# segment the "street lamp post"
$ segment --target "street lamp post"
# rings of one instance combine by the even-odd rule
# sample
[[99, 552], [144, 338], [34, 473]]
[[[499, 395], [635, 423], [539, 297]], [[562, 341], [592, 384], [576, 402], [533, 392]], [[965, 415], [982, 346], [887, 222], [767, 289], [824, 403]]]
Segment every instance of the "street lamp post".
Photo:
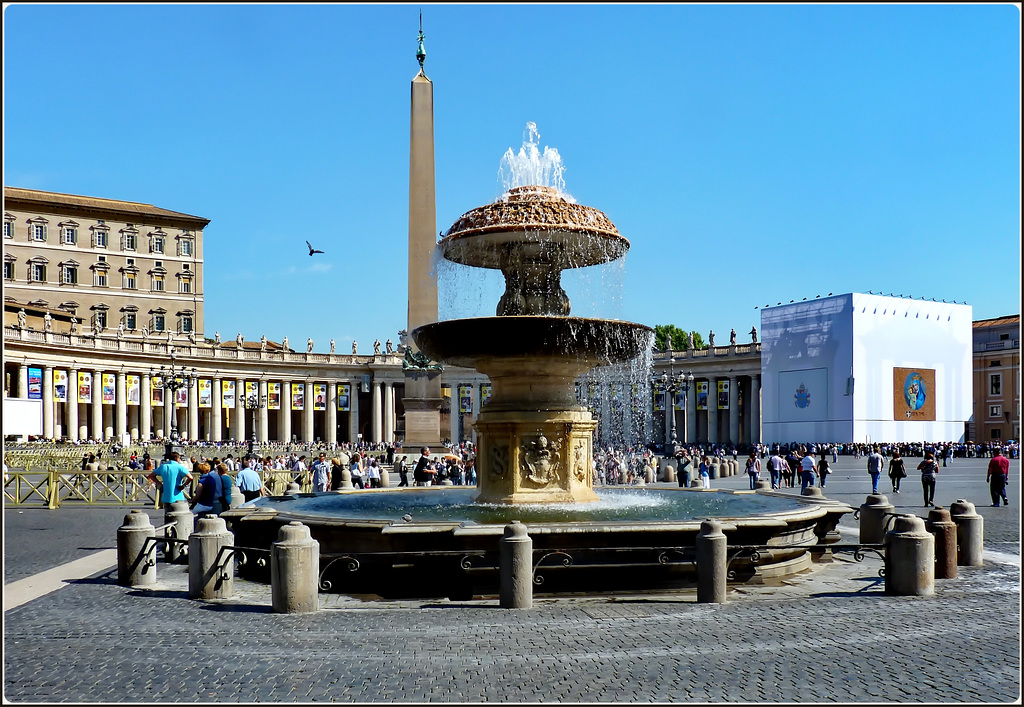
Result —
[[657, 391], [665, 393], [666, 421], [665, 439], [666, 449], [666, 454], [674, 453], [675, 449], [668, 449], [669, 444], [674, 448], [677, 443], [675, 431], [674, 406], [676, 393], [682, 392], [684, 396], [684, 443], [685, 441], [685, 415], [689, 413], [685, 404], [685, 397], [694, 379], [693, 373], [675, 372], [674, 368], [675, 358], [670, 357], [670, 372], [652, 376], [652, 383]]
[[257, 441], [256, 418], [256, 411], [266, 407], [267, 403], [267, 396], [260, 396], [258, 393], [254, 392], [246, 396], [244, 401], [245, 409], [251, 411], [252, 434], [248, 444], [248, 452], [251, 456], [254, 452], [254, 448]]
[[181, 453], [181, 446], [177, 444], [179, 440], [178, 436], [175, 406], [177, 391], [182, 388], [190, 388], [197, 378], [196, 370], [193, 366], [190, 371], [183, 364], [176, 370], [175, 361], [175, 352], [172, 346], [170, 353], [171, 362], [169, 367], [161, 366], [158, 372], [151, 368], [149, 375], [157, 388], [161, 388], [170, 396], [170, 406], [172, 411], [170, 436], [169, 441], [165, 446], [165, 458], [169, 458], [171, 453], [175, 451]]

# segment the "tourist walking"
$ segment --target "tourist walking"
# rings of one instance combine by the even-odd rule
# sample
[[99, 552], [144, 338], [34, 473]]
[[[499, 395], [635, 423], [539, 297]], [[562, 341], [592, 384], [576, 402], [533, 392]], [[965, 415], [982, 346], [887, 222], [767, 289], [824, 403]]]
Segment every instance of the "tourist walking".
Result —
[[691, 478], [692, 462], [688, 454], [683, 449], [677, 453], [677, 477], [680, 488], [689, 488]]
[[776, 452], [772, 454], [768, 461], [768, 466], [771, 482], [772, 489], [780, 489], [784, 469], [788, 468], [785, 460]]
[[924, 499], [924, 506], [934, 506], [935, 478], [938, 473], [938, 466], [932, 452], [926, 452], [924, 459], [917, 467], [921, 472], [921, 476]]
[[366, 471], [366, 475], [369, 488], [381, 488], [381, 470], [378, 464], [378, 457], [371, 457]]
[[405, 487], [409, 486], [407, 474], [408, 472], [407, 461], [407, 457], [403, 455], [397, 458], [394, 464], [394, 470], [398, 475], [400, 480], [398, 486], [401, 487]]
[[312, 462], [310, 472], [310, 480], [314, 492], [326, 492], [330, 485], [331, 478], [330, 467], [327, 462], [325, 453], [321, 452], [316, 460]]
[[760, 462], [756, 457], [756, 452], [751, 450], [745, 464], [745, 470], [749, 478], [750, 488], [751, 490], [755, 490], [760, 477], [760, 473], [761, 469]]
[[363, 478], [363, 467], [361, 455], [357, 452], [351, 456], [350, 471], [351, 480], [353, 488], [365, 489], [366, 487]]
[[878, 486], [880, 478], [884, 465], [884, 459], [880, 453], [878, 446], [874, 446], [867, 459], [867, 470], [871, 478], [872, 484], [872, 494], [878, 494]]
[[814, 482], [816, 467], [812, 454], [801, 449], [800, 465], [801, 495], [808, 488], [814, 486]]
[[702, 489], [711, 489], [710, 480], [710, 459], [708, 456], [704, 456], [700, 464], [699, 471]]
[[897, 450], [893, 452], [893, 456], [889, 463], [888, 474], [892, 484], [893, 493], [900, 493], [900, 484], [902, 479], [906, 477], [905, 463], [901, 456], [900, 452]]
[[991, 498], [993, 507], [998, 507], [1001, 498], [1004, 506], [1008, 505], [1008, 500], [1006, 492], [1006, 488], [1008, 480], [1009, 461], [1001, 448], [991, 459], [988, 466], [986, 479], [989, 484]]
[[831, 472], [831, 468], [826, 456], [826, 451], [822, 448], [817, 465], [817, 472], [820, 488], [825, 489], [827, 477]]
[[425, 446], [421, 448], [421, 455], [414, 469], [413, 475], [414, 481], [417, 486], [429, 486], [437, 474], [433, 462], [430, 457], [430, 451], [429, 447]]

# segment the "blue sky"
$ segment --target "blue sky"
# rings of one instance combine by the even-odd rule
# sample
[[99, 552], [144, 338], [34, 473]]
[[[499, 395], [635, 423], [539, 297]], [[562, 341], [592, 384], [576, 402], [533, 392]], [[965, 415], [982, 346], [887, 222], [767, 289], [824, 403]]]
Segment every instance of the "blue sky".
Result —
[[[840, 292], [870, 290], [969, 302], [976, 320], [1020, 312], [1020, 11], [1013, 5], [572, 5], [423, 5], [427, 76], [434, 82], [438, 230], [499, 194], [498, 167], [504, 150], [520, 146], [527, 121], [537, 123], [541, 144], [557, 148], [565, 165], [566, 190], [579, 202], [604, 211], [633, 244], [624, 264], [566, 280], [575, 313], [706, 331], [746, 333], [761, 320], [757, 306]], [[4, 11], [4, 185], [144, 202], [212, 219], [205, 233], [205, 332], [301, 342], [312, 335], [320, 352], [333, 337], [344, 352], [356, 338], [363, 353], [405, 327], [407, 291], [409, 84], [414, 75], [419, 5], [71, 5], [8, 5]], [[492, 314], [499, 293], [469, 278], [442, 273], [442, 317]], [[304, 240], [327, 252], [310, 259]]]

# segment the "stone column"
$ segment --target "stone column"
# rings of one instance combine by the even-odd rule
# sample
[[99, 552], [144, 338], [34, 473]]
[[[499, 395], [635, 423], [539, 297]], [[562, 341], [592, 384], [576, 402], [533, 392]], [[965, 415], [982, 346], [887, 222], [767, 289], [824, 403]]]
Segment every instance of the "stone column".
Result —
[[738, 396], [738, 381], [737, 376], [733, 375], [728, 377], [729, 385], [729, 437], [732, 441], [734, 445], [738, 445], [740, 441], [739, 436], [739, 419]]
[[126, 373], [120, 370], [116, 375], [115, 404], [115, 431], [116, 437], [119, 443], [127, 431], [127, 396]]
[[686, 422], [686, 434], [683, 440], [687, 443], [694, 443], [697, 439], [697, 424], [696, 401], [696, 381], [691, 381], [686, 392], [685, 412]]
[[151, 395], [151, 380], [148, 372], [141, 374], [140, 389], [140, 404], [139, 439], [142, 441], [147, 441], [151, 439], [152, 408]]
[[313, 389], [313, 384], [311, 380], [306, 380], [304, 384], [305, 392], [305, 397], [303, 415], [303, 441], [309, 443], [314, 442], [314, 431], [313, 406], [314, 402]]
[[750, 419], [749, 442], [752, 444], [760, 443], [761, 439], [760, 428], [760, 421], [761, 401], [760, 386], [761, 378], [759, 374], [751, 375], [751, 390], [749, 406], [750, 408]]
[[91, 437], [97, 440], [101, 440], [104, 438], [103, 431], [102, 379], [102, 371], [98, 370], [93, 370], [92, 393], [91, 422]]
[[245, 397], [245, 380], [240, 378], [236, 380], [235, 407], [232, 413], [231, 433], [235, 440], [239, 442], [243, 442], [247, 439], [246, 430], [246, 411], [244, 403]]
[[450, 431], [449, 438], [453, 443], [458, 444], [459, 440], [459, 426], [461, 415], [460, 404], [461, 406], [461, 399], [459, 393], [459, 384], [453, 383], [451, 386], [451, 394]]
[[381, 398], [381, 384], [375, 380], [372, 383], [372, 406], [371, 410], [372, 428], [372, 437], [371, 441], [376, 442], [382, 441], [382, 421]]
[[54, 436], [54, 408], [55, 404], [53, 398], [53, 368], [50, 366], [43, 366], [42, 391], [43, 413], [43, 437], [51, 440]]
[[18, 398], [28, 398], [28, 366], [23, 364], [17, 364], [18, 374]]
[[281, 412], [281, 440], [290, 443], [292, 434], [291, 429], [291, 381], [282, 381]]
[[[163, 420], [162, 425], [163, 429], [163, 433], [166, 438], [170, 438], [172, 427], [172, 416], [176, 414], [174, 406], [174, 393], [165, 387], [163, 390]], [[176, 418], [174, 418], [175, 422], [176, 425]]]
[[708, 409], [708, 442], [714, 444], [719, 441], [718, 430], [717, 383], [718, 379], [712, 376], [709, 380]]
[[477, 432], [475, 423], [480, 413], [482, 405], [482, 385], [478, 383], [473, 386], [473, 408], [472, 419], [474, 423], [472, 434], [472, 441], [475, 446], [477, 443]]
[[78, 424], [79, 416], [78, 387], [78, 371], [75, 367], [69, 370], [67, 414], [68, 439], [76, 442], [79, 438], [79, 429]]
[[211, 441], [221, 441], [223, 438], [223, 432], [222, 421], [223, 417], [222, 400], [222, 378], [213, 378], [212, 381], [211, 435]]
[[350, 429], [350, 441], [354, 443], [358, 442], [359, 424], [359, 383], [358, 379], [350, 382], [351, 393], [350, 398], [350, 411], [349, 415]]
[[337, 408], [337, 395], [338, 381], [329, 379], [328, 383], [326, 420], [325, 429], [325, 442], [329, 444], [333, 444], [337, 442], [337, 425], [338, 421]]
[[265, 379], [261, 379], [258, 384], [258, 393], [260, 398], [261, 406], [258, 412], [258, 429], [257, 436], [259, 442], [267, 442], [269, 439], [269, 424], [268, 397], [268, 383]]
[[394, 390], [392, 382], [387, 381], [383, 383], [384, 387], [384, 419], [383, 442], [394, 443], [394, 429], [395, 425], [394, 414]]
[[198, 396], [198, 379], [194, 379], [189, 385], [188, 400], [188, 434], [190, 439], [194, 440], [198, 440], [199, 436], [199, 419]]

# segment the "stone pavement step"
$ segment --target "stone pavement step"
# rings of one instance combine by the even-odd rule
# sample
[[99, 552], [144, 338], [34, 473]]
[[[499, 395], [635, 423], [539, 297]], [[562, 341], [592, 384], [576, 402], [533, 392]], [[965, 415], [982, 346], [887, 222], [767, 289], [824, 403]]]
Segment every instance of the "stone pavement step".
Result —
[[3, 609], [5, 613], [32, 600], [63, 588], [68, 583], [95, 575], [117, 565], [117, 549], [109, 549], [100, 551], [83, 558], [5, 585], [3, 592], [4, 596]]

